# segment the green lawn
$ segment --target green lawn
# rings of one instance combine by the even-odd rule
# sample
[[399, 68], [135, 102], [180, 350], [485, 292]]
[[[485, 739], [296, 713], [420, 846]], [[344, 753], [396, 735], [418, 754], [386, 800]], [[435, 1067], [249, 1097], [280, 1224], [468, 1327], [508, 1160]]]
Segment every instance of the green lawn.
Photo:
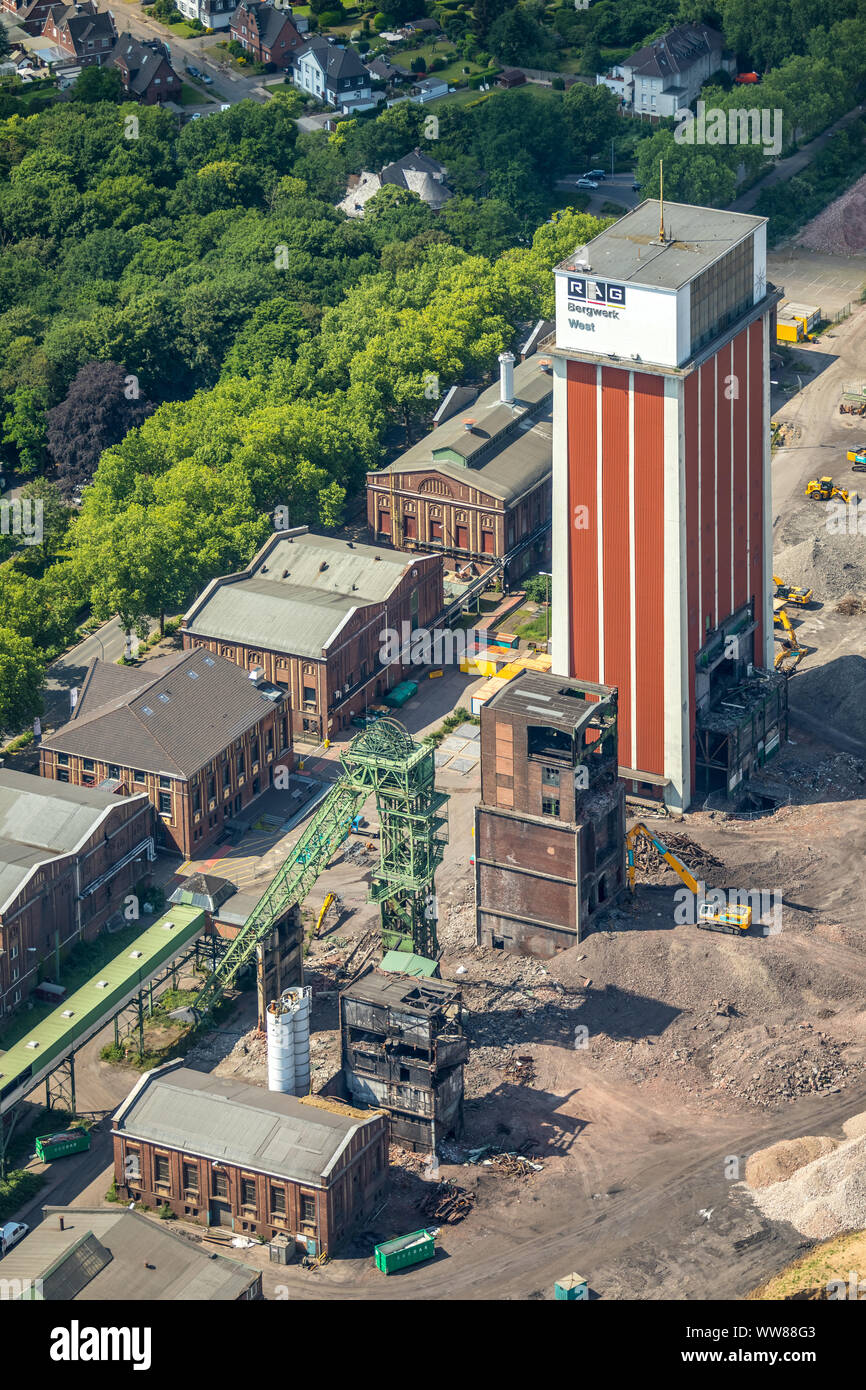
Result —
[[542, 611], [531, 620], [519, 626], [514, 629], [516, 635], [523, 640], [541, 642], [549, 641], [549, 617], [547, 611]]
[[167, 26], [174, 35], [180, 38], [190, 38], [199, 36], [198, 31], [184, 21], [180, 21]]
[[[430, 65], [434, 59], [443, 57], [453, 49], [446, 43], [433, 44], [428, 43], [414, 48], [394, 48], [388, 55], [390, 60], [406, 70], [410, 69], [412, 61], [420, 57], [424, 58], [427, 64], [429, 76], [439, 78], [453, 84], [465, 82], [468, 77], [485, 70], [479, 65], [458, 55], [449, 62], [446, 67], [435, 72], [430, 72]], [[463, 72], [464, 67], [469, 69], [468, 74]]]
[[180, 96], [180, 104], [184, 106], [193, 106], [211, 102], [212, 98], [201, 89], [185, 82], [182, 86]]
[[436, 99], [436, 107], [446, 104], [466, 105], [472, 103], [480, 103], [488, 99], [491, 94], [482, 92], [469, 88], [464, 88]]

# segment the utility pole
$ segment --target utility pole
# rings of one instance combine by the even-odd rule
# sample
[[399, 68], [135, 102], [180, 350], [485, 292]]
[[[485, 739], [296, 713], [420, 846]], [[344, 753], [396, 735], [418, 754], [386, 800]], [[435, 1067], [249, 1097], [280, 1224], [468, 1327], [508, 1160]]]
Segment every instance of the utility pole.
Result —
[[615, 168], [614, 145], [614, 138], [611, 138], [611, 176], [615, 175]]

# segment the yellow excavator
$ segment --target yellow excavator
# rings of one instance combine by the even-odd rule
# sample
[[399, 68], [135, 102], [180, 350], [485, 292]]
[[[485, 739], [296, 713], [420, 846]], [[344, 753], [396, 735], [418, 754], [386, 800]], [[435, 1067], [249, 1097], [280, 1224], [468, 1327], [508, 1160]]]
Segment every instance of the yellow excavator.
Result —
[[318, 937], [329, 911], [334, 908], [338, 919], [343, 910], [343, 905], [341, 900], [335, 893], [328, 893], [325, 898], [318, 916], [315, 928], [313, 932], [313, 938]]
[[775, 598], [799, 606], [809, 606], [813, 596], [813, 590], [785, 584], [779, 577], [774, 575], [773, 580], [776, 587]]
[[774, 633], [775, 640], [781, 645], [775, 657], [774, 668], [788, 674], [795, 668], [810, 649], [800, 642], [790, 621], [784, 603], [776, 600], [774, 607], [774, 626], [782, 630]]
[[844, 489], [838, 487], [828, 475], [817, 479], [809, 480], [805, 490], [805, 495], [813, 500], [827, 501], [835, 497], [841, 498], [846, 504], [849, 500], [849, 493]]
[[635, 891], [635, 864], [634, 847], [637, 840], [644, 837], [678, 875], [682, 881], [698, 900], [698, 915], [696, 925], [702, 929], [738, 935], [748, 931], [752, 923], [752, 906], [738, 904], [719, 907], [703, 900], [703, 888], [683, 862], [642, 822], [638, 822], [626, 833], [627, 872], [630, 891]]

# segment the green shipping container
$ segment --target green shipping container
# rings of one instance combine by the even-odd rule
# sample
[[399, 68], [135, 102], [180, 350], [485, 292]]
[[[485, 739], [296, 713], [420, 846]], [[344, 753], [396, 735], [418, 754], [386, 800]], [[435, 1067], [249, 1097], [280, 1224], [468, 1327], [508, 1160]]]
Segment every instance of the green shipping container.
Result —
[[435, 1240], [433, 1235], [424, 1229], [387, 1241], [373, 1248], [376, 1267], [387, 1275], [404, 1268], [431, 1258], [435, 1255]]
[[90, 1133], [83, 1129], [77, 1128], [65, 1132], [37, 1137], [36, 1144], [36, 1153], [39, 1160], [43, 1162], [49, 1162], [74, 1153], [90, 1150]]
[[417, 682], [407, 681], [398, 685], [384, 697], [386, 704], [394, 708], [400, 708], [410, 699], [417, 694], [418, 688]]

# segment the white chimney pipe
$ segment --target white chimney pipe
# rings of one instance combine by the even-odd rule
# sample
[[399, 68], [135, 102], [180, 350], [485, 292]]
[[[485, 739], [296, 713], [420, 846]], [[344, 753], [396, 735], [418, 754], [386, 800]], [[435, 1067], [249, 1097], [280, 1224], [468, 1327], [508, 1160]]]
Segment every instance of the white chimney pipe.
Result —
[[514, 403], [514, 369], [515, 359], [514, 354], [509, 351], [499, 354], [500, 374], [500, 401], [510, 405]]

